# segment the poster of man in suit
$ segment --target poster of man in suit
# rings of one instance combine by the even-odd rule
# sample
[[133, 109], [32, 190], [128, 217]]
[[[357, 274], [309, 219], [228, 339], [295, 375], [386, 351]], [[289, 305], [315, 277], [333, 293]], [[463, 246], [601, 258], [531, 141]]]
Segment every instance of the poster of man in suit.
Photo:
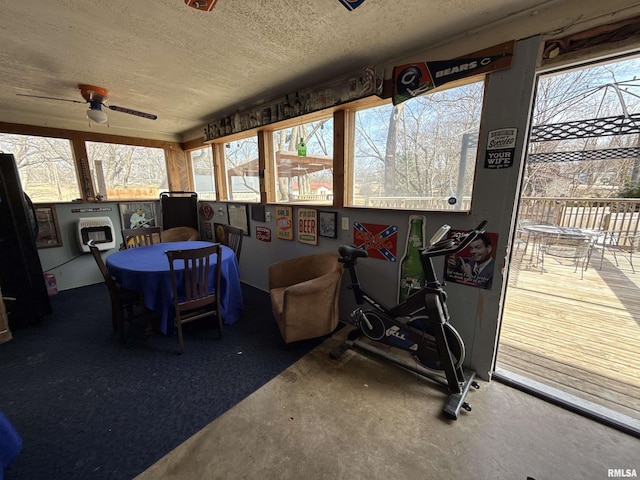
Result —
[[[445, 262], [445, 271], [444, 280], [448, 281], [472, 286], [485, 289], [491, 289], [495, 266], [495, 247], [499, 236], [495, 233], [484, 233], [477, 238], [464, 249], [460, 252], [447, 256]], [[451, 231], [448, 236], [450, 237], [457, 232]]]

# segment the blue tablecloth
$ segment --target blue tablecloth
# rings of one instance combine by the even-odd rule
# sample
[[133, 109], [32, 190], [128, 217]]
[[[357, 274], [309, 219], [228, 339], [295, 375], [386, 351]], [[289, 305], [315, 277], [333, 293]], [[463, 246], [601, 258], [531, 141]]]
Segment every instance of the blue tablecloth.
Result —
[[[172, 284], [169, 263], [165, 252], [169, 250], [187, 250], [211, 245], [211, 242], [197, 241], [162, 243], [119, 251], [107, 257], [106, 264], [110, 273], [122, 287], [143, 292], [145, 306], [159, 314], [161, 318], [161, 331], [166, 334], [172, 334], [174, 313]], [[238, 266], [235, 254], [230, 248], [222, 246], [222, 278], [220, 291], [221, 313], [225, 324], [234, 324], [239, 318], [243, 309], [243, 302], [240, 284]]]
[[0, 480], [4, 477], [4, 469], [11, 464], [21, 451], [22, 447], [22, 439], [18, 433], [0, 409]]

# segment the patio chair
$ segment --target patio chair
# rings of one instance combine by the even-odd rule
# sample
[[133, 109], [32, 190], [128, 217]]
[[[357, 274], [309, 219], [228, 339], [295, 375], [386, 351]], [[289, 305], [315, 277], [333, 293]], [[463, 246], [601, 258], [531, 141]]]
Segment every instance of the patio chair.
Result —
[[[534, 245], [530, 248], [536, 248], [540, 241], [540, 234], [526, 229], [526, 227], [533, 225], [553, 225], [553, 222], [530, 218], [528, 219], [519, 219], [517, 222], [516, 235], [514, 242], [517, 252], [523, 244], [524, 246], [522, 255], [523, 259], [529, 249], [529, 244], [530, 242]], [[534, 259], [535, 251], [532, 251], [530, 259]]]
[[545, 258], [550, 256], [562, 259], [568, 259], [572, 261], [575, 267], [574, 272], [580, 268], [581, 272], [581, 278], [584, 278], [584, 272], [587, 268], [590, 257], [592, 245], [592, 239], [587, 236], [582, 236], [558, 234], [553, 234], [549, 235], [544, 235], [539, 246], [539, 256], [541, 264], [541, 274], [544, 273]]
[[627, 260], [629, 261], [632, 272], [635, 273], [635, 269], [633, 263], [633, 255], [638, 249], [640, 245], [640, 233], [636, 233], [624, 231], [604, 231], [602, 237], [596, 240], [594, 247], [600, 250], [600, 269], [602, 271], [605, 252], [608, 249], [613, 255], [616, 266], [619, 267], [616, 252], [628, 255]]

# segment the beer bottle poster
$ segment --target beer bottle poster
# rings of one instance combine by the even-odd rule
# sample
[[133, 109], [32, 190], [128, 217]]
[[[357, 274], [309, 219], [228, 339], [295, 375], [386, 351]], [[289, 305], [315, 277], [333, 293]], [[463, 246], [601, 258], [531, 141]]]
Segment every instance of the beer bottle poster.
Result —
[[278, 206], [275, 211], [276, 231], [276, 238], [280, 239], [289, 240], [293, 240], [292, 213], [292, 208], [288, 206]]
[[400, 263], [399, 271], [398, 294], [398, 303], [402, 303], [413, 293], [423, 288], [425, 284], [425, 277], [420, 256], [420, 250], [424, 248], [425, 228], [426, 220], [424, 216], [416, 215], [410, 215], [404, 256]]
[[318, 241], [318, 233], [317, 210], [305, 208], [298, 208], [297, 212], [298, 220], [298, 242], [314, 245], [317, 245]]

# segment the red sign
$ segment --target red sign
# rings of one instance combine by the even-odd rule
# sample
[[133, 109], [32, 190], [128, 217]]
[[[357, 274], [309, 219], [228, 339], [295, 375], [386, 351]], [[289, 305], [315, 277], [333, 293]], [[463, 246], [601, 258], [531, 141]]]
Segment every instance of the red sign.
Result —
[[199, 212], [202, 219], [207, 221], [212, 219], [214, 215], [214, 213], [213, 209], [211, 205], [207, 203], [202, 203], [200, 207]]
[[256, 239], [260, 241], [267, 242], [271, 242], [271, 229], [267, 227], [261, 226], [257, 226], [256, 229]]

